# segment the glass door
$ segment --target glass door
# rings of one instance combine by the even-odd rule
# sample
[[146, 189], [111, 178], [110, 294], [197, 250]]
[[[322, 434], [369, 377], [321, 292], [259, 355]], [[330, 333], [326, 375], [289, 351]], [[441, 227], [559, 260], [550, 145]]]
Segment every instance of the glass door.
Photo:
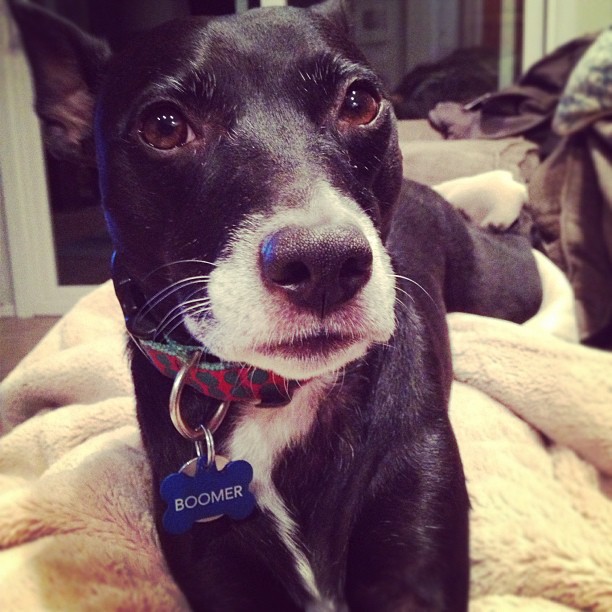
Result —
[[467, 102], [481, 95], [512, 83], [520, 73], [523, 26], [523, 0], [388, 0], [384, 2], [373, 0], [354, 0], [357, 41], [372, 64], [383, 77], [394, 98], [396, 113], [400, 119], [426, 118], [429, 111], [439, 101]]

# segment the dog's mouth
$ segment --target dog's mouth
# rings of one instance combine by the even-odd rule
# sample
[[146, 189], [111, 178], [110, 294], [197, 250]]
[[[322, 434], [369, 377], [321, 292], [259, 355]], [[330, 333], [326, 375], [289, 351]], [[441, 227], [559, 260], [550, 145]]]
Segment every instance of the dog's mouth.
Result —
[[344, 335], [337, 333], [319, 333], [294, 339], [276, 342], [267, 344], [257, 347], [256, 352], [269, 357], [282, 358], [301, 361], [326, 360], [338, 353], [343, 352], [360, 340], [352, 336]]

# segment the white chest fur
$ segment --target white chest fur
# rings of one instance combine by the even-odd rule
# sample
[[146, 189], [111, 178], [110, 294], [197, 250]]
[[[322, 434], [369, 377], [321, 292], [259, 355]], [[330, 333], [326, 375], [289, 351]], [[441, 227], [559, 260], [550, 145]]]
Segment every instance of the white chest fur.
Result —
[[324, 599], [317, 586], [314, 573], [300, 539], [299, 529], [273, 483], [271, 476], [276, 462], [285, 450], [299, 444], [310, 432], [316, 420], [319, 401], [330, 381], [317, 380], [311, 382], [296, 392], [290, 404], [280, 409], [269, 409], [253, 407], [242, 407], [238, 423], [231, 438], [223, 450], [232, 460], [244, 459], [253, 466], [254, 476], [252, 491], [261, 510], [269, 515], [275, 524], [279, 537], [293, 558], [298, 573], [304, 586], [314, 602], [323, 603]]

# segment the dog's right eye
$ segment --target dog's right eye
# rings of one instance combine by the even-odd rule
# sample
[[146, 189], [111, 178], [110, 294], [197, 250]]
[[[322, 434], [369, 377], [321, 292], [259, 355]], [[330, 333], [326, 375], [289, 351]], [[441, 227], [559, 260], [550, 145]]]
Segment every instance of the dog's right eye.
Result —
[[341, 122], [350, 127], [355, 127], [368, 125], [373, 122], [378, 115], [380, 107], [380, 100], [370, 89], [359, 83], [353, 83], [347, 90], [343, 101], [340, 107], [338, 116]]
[[153, 148], [161, 150], [169, 150], [183, 146], [194, 139], [195, 135], [189, 123], [181, 111], [172, 105], [167, 104], [156, 106], [145, 111], [141, 118], [138, 132], [142, 140]]

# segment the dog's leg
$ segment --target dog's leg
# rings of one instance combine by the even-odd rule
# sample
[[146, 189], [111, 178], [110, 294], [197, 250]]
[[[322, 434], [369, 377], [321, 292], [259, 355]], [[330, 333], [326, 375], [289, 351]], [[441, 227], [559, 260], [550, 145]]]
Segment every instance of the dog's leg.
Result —
[[[468, 501], [458, 449], [447, 418], [445, 397], [451, 376], [445, 318], [440, 291], [429, 285], [429, 296], [423, 295], [423, 302], [432, 312], [427, 321], [413, 320], [405, 309], [397, 308], [398, 328], [390, 350], [380, 349], [378, 363], [372, 355], [374, 369], [379, 363], [378, 384], [370, 403], [372, 414], [371, 433], [385, 442], [373, 460], [372, 477], [363, 495], [365, 499], [351, 536], [346, 584], [347, 601], [351, 610], [362, 611], [430, 610], [463, 611], [467, 608], [469, 575], [468, 546]], [[400, 288], [405, 291], [410, 283], [403, 281]]]
[[[452, 478], [457, 484], [464, 475], [453, 470], [453, 465], [441, 462], [435, 468], [439, 483], [446, 490], [435, 492], [431, 487], [426, 496], [414, 496], [407, 503], [405, 494], [394, 492], [419, 489], [425, 481], [431, 486], [433, 473], [413, 473], [408, 465], [389, 483], [391, 492], [381, 511], [380, 500], [373, 499], [363, 512], [363, 520], [358, 523], [353, 534], [347, 580], [347, 596], [351, 610], [359, 611], [434, 610], [460, 611], [467, 610], [469, 565], [467, 561], [467, 522], [465, 518], [466, 500], [460, 486], [453, 487]], [[430, 449], [439, 457], [438, 436], [432, 436]], [[427, 512], [423, 512], [422, 504], [427, 504]]]
[[[442, 287], [445, 310], [466, 312], [505, 319], [521, 323], [533, 316], [539, 309], [542, 298], [542, 287], [530, 240], [519, 233], [491, 231], [477, 226], [467, 219], [457, 210], [427, 187], [406, 181], [387, 245], [395, 260], [398, 274], [407, 276], [431, 293]], [[429, 243], [441, 253], [433, 258], [431, 252], [422, 250], [422, 246]], [[435, 247], [431, 240], [435, 235]]]

